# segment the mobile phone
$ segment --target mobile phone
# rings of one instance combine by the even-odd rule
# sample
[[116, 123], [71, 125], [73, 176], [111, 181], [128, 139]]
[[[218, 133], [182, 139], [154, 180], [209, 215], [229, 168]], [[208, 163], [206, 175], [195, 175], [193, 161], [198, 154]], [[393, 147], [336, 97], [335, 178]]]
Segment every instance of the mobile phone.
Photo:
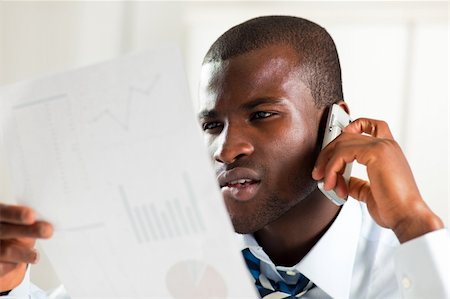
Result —
[[[332, 141], [341, 134], [343, 128], [345, 128], [351, 121], [350, 117], [338, 104], [333, 104], [329, 111], [326, 124], [322, 146], [322, 149], [328, 145]], [[335, 204], [339, 206], [343, 205], [346, 201], [347, 198], [342, 198], [337, 195], [334, 190], [325, 191], [323, 181], [318, 181], [318, 187], [322, 193]], [[342, 175], [347, 185], [350, 178], [352, 166], [353, 163], [348, 163]]]

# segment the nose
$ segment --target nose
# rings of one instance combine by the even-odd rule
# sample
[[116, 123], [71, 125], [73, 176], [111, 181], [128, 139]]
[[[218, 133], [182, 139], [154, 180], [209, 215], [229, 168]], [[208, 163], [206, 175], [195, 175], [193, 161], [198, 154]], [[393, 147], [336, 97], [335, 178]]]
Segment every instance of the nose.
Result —
[[251, 139], [246, 133], [244, 128], [240, 127], [232, 126], [229, 124], [221, 133], [219, 137], [216, 140], [217, 144], [216, 145], [217, 147], [214, 153], [214, 157], [215, 161], [226, 164], [230, 164], [246, 156], [251, 155], [254, 151], [254, 147], [251, 141]]

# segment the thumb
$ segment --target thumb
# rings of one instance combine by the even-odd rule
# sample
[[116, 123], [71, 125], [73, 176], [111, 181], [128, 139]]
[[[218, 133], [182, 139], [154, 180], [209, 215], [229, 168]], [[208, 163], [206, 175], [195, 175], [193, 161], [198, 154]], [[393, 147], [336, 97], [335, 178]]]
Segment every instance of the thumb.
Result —
[[372, 193], [370, 187], [370, 183], [364, 180], [358, 179], [360, 178], [351, 177], [349, 181], [348, 187], [349, 195], [353, 198], [363, 202], [367, 202], [367, 201], [372, 199]]

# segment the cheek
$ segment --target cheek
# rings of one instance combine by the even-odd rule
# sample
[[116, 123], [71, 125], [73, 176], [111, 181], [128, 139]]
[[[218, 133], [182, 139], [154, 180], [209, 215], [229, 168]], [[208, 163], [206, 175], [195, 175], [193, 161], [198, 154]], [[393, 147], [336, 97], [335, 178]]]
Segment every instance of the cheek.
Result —
[[[290, 136], [293, 138], [287, 138], [278, 142], [277, 146], [278, 155], [277, 153], [278, 161], [274, 161], [280, 170], [283, 171], [294, 169], [298, 172], [312, 171], [316, 154], [316, 144], [315, 139], [308, 136], [300, 135]], [[285, 174], [288, 175], [292, 174], [292, 171], [290, 171]]]
[[275, 149], [273, 157], [270, 160], [272, 172], [272, 180], [276, 186], [280, 193], [288, 195], [310, 184], [313, 180], [311, 176], [311, 172], [314, 165], [317, 153], [316, 140], [316, 132], [312, 132], [299, 129], [285, 131], [273, 144]]
[[282, 126], [277, 135], [278, 137], [273, 139], [273, 146], [278, 156], [283, 160], [292, 161], [290, 162], [304, 160], [314, 154], [316, 150], [317, 138], [317, 132], [306, 128], [310, 127], [306, 124], [302, 123], [296, 123], [292, 121], [287, 125]]

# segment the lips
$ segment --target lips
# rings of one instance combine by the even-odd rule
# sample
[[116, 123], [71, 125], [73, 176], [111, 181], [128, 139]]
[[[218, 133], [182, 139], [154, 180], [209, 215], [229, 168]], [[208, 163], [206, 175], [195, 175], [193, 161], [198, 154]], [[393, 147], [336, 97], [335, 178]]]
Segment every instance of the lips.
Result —
[[238, 201], [248, 201], [252, 199], [256, 194], [260, 186], [261, 181], [258, 174], [254, 171], [250, 169], [246, 168], [239, 167], [231, 170], [222, 172], [218, 177], [218, 179], [221, 189], [222, 193], [225, 198], [230, 197]]

